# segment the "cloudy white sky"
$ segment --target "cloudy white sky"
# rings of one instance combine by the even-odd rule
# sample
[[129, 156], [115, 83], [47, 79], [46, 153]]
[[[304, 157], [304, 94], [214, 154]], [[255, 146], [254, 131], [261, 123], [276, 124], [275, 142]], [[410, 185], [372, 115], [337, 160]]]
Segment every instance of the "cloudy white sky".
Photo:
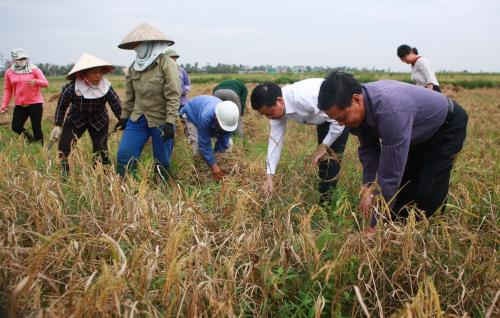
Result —
[[322, 0], [293, 0], [283, 1], [261, 0], [242, 1], [234, 0], [165, 0], [161, 1], [139, 0], [85, 0], [73, 1], [51, 0], [0, 0], [0, 27], [1, 31], [0, 54], [7, 56], [12, 48], [23, 47], [31, 54], [34, 62], [48, 62], [62, 64], [74, 62], [82, 52], [88, 52], [117, 64], [128, 65], [134, 56], [132, 52], [118, 49], [117, 44], [134, 27], [142, 22], [147, 22], [157, 27], [176, 42], [175, 47], [181, 55], [180, 62], [223, 63], [252, 65], [269, 64], [371, 67], [408, 71], [408, 67], [399, 61], [395, 53], [398, 44], [406, 43], [418, 47], [421, 53], [430, 59], [436, 70], [500, 71], [500, 0], [413, 1], [371, 0], [344, 1]]

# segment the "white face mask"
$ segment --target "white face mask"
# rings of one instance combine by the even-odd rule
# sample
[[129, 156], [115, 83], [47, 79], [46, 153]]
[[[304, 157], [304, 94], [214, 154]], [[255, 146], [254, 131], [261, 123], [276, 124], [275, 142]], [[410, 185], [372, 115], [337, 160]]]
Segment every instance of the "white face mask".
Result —
[[25, 67], [27, 64], [27, 60], [25, 59], [21, 60], [16, 60], [15, 62], [16, 66], [21, 67]]
[[143, 71], [157, 59], [157, 57], [166, 51], [169, 45], [168, 43], [156, 42], [147, 41], [141, 43], [136, 47], [134, 49], [136, 53], [136, 57], [134, 63], [134, 69], [139, 72]]
[[138, 58], [141, 59], [147, 58], [151, 53], [152, 49], [152, 43], [146, 42], [142, 42], [144, 43], [141, 43], [136, 47], [134, 49]]

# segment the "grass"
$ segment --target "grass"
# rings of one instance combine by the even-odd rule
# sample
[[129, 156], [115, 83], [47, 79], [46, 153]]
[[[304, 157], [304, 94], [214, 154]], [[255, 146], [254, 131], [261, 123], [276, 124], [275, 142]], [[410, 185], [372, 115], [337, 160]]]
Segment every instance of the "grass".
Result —
[[[218, 158], [229, 175], [221, 185], [213, 182], [205, 165], [193, 159], [179, 127], [174, 152], [174, 182], [167, 186], [158, 183], [151, 175], [151, 148], [146, 146], [136, 179], [119, 180], [111, 167], [92, 168], [89, 137], [85, 135], [70, 158], [72, 173], [64, 183], [60, 178], [55, 149], [49, 152], [39, 147], [26, 144], [8, 129], [10, 114], [0, 118], [0, 207], [0, 301], [6, 312], [16, 316], [93, 317], [97, 316], [210, 317], [252, 316], [277, 317], [362, 317], [366, 315], [402, 317], [495, 317], [500, 315], [499, 303], [500, 285], [498, 253], [499, 239], [499, 201], [500, 89], [447, 90], [470, 114], [470, 123], [466, 146], [456, 161], [446, 213], [418, 223], [411, 218], [407, 224], [389, 223], [379, 228], [373, 241], [359, 235], [365, 225], [356, 209], [360, 179], [360, 166], [356, 154], [356, 139], [350, 138], [344, 159], [338, 188], [331, 206], [321, 209], [317, 204], [315, 169], [305, 165], [315, 145], [314, 128], [290, 124], [277, 180], [277, 195], [268, 201], [260, 193], [263, 176], [268, 122], [250, 109], [245, 117], [247, 140], [236, 138], [234, 151]], [[47, 137], [51, 128], [56, 98], [45, 106], [44, 132]], [[209, 93], [214, 83], [194, 84], [193, 95]], [[56, 96], [63, 81], [53, 80], [45, 99]], [[115, 156], [120, 134], [110, 136], [110, 153]], [[123, 97], [121, 78], [112, 78], [114, 85]]]
[[[277, 74], [258, 73], [254, 74], [191, 74], [191, 81], [196, 84], [208, 84], [221, 81], [225, 79], [233, 78], [237, 78], [246, 83], [252, 83], [268, 81], [273, 81], [279, 84], [288, 84], [305, 78], [314, 77], [324, 77], [325, 73], [281, 73]], [[442, 87], [467, 88], [467, 89], [480, 88], [500, 88], [500, 74], [496, 73], [438, 73], [437, 76]], [[366, 82], [384, 79], [392, 79], [411, 83], [411, 81], [409, 73], [377, 72], [359, 72], [355, 74], [356, 78], [362, 82]]]

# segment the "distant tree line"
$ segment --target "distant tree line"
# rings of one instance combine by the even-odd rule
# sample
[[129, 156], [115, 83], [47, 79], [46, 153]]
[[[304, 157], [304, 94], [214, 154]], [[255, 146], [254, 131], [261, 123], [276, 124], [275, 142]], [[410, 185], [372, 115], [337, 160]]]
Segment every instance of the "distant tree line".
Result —
[[74, 64], [61, 65], [57, 65], [48, 63], [39, 63], [41, 64], [36, 64], [45, 75], [46, 76], [62, 76], [68, 74], [74, 65]]
[[[197, 62], [192, 64], [191, 63], [181, 64], [188, 73], [228, 74], [261, 73], [327, 73], [333, 70], [338, 70], [353, 73], [393, 73], [389, 70], [373, 68], [356, 68], [344, 66], [337, 67], [325, 66], [319, 66], [297, 65], [293, 66], [283, 65], [263, 65], [251, 66], [240, 64], [228, 64], [218, 63], [214, 65], [210, 64], [201, 65]], [[64, 76], [70, 71], [74, 64], [59, 65], [48, 63], [40, 63], [36, 65], [43, 71], [46, 76]], [[0, 54], [0, 76], [3, 76], [4, 72], [11, 65], [11, 61]], [[126, 67], [120, 66], [115, 66], [114, 75], [123, 75]]]
[[[69, 73], [72, 68], [73, 68], [74, 64], [60, 65], [56, 65], [48, 63], [39, 63], [41, 64], [37, 64], [37, 65], [42, 71], [46, 76], [63, 76]], [[123, 67], [121, 66], [115, 66], [114, 70], [112, 74], [115, 75], [124, 75]]]
[[[189, 73], [227, 74], [244, 73], [301, 73], [320, 72], [324, 73], [333, 70], [340, 70], [348, 72], [357, 72], [361, 71], [372, 72], [384, 72], [384, 70], [370, 69], [360, 69], [345, 67], [338, 67], [334, 68], [325, 66], [294, 66], [278, 65], [280, 66], [266, 65], [250, 66], [239, 64], [228, 64], [218, 63], [214, 65], [209, 64], [201, 65], [197, 62], [193, 64], [189, 63], [180, 65]], [[60, 65], [49, 63], [41, 63], [36, 64], [43, 72], [47, 76], [64, 76], [71, 70], [74, 64]], [[11, 61], [0, 56], [0, 75], [3, 75], [5, 70], [9, 68], [11, 64]], [[123, 75], [125, 67], [121, 66], [116, 66], [113, 74], [118, 75]]]
[[[69, 73], [72, 68], [75, 64], [59, 65], [48, 63], [40, 63], [35, 65], [47, 76], [63, 76]], [[11, 61], [0, 56], [0, 75], [3, 76], [5, 72], [11, 65]], [[115, 75], [123, 75], [124, 71], [122, 66], [116, 66], [113, 73]]]
[[325, 72], [333, 70], [340, 70], [348, 72], [357, 72], [361, 71], [376, 72], [383, 72], [386, 70], [369, 69], [371, 70], [363, 70], [347, 67], [340, 67], [318, 66], [298, 65], [294, 66], [280, 65], [277, 66], [273, 65], [266, 65], [250, 66], [239, 64], [228, 64], [218, 63], [215, 65], [208, 64], [202, 66], [197, 62], [193, 64], [189, 63], [183, 64], [180, 65], [189, 73], [207, 73], [211, 74], [248, 73], [296, 73]]

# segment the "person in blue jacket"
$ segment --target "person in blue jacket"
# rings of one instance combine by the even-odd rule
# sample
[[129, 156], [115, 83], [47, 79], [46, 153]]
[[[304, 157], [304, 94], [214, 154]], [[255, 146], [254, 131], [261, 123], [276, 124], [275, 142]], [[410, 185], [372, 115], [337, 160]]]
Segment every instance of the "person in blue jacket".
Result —
[[[214, 179], [217, 181], [223, 179], [224, 173], [218, 165], [215, 157], [215, 153], [225, 152], [232, 146], [231, 137], [232, 133], [237, 129], [240, 113], [237, 105], [231, 101], [223, 101], [216, 97], [208, 95], [202, 95], [192, 99], [184, 106], [180, 109], [180, 114], [185, 124], [185, 132], [189, 143], [192, 145], [194, 154], [199, 153], [206, 162], [211, 168]], [[215, 145], [212, 145], [212, 138], [216, 139]]]

